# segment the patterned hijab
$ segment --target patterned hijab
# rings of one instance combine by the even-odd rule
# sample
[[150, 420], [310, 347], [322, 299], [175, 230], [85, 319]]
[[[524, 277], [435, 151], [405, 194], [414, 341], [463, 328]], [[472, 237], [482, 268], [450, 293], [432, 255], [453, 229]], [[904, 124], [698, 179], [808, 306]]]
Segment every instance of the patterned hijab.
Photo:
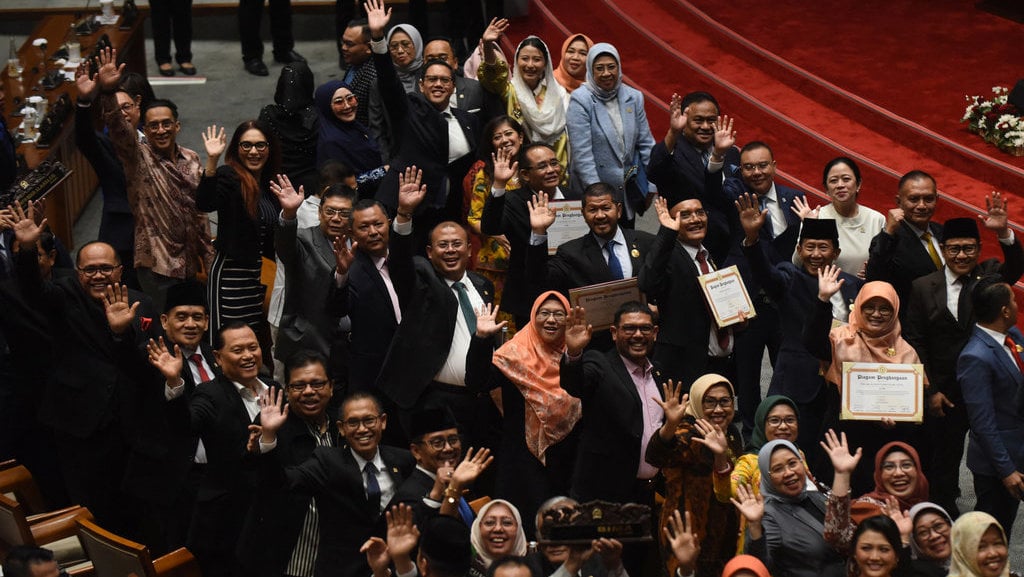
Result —
[[540, 295], [535, 301], [531, 310], [530, 322], [520, 329], [512, 339], [495, 351], [492, 362], [519, 390], [525, 401], [525, 433], [527, 449], [542, 463], [546, 464], [546, 450], [568, 436], [581, 416], [581, 402], [560, 387], [560, 361], [565, 349], [564, 338], [553, 347], [548, 345], [541, 337], [536, 327], [535, 318], [540, 307], [548, 300], [557, 300], [567, 312], [570, 308], [568, 300], [557, 291], [549, 291]]
[[[1005, 531], [995, 518], [985, 512], [973, 511], [961, 515], [952, 526], [951, 534], [952, 552], [952, 558], [950, 570], [948, 577], [977, 577], [983, 574], [977, 560], [978, 547], [984, 533], [991, 527], [997, 528], [1008, 545]], [[1006, 577], [1010, 576], [1008, 559], [1001, 572], [1001, 577]]]

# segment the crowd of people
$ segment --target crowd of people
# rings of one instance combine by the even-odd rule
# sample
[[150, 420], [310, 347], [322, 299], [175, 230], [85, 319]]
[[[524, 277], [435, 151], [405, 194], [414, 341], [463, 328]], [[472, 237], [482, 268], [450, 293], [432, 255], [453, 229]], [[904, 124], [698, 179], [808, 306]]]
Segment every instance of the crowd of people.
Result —
[[[993, 191], [983, 214], [936, 223], [937, 179], [917, 169], [905, 174], [885, 215], [857, 203], [862, 174], [855, 160], [841, 156], [823, 166], [824, 207], [775, 181], [776, 160], [769, 142], [738, 143], [733, 123], [707, 91], [672, 96], [666, 135], [654, 140], [640, 91], [625, 85], [617, 47], [571, 33], [555, 55], [539, 37], [529, 36], [506, 56], [498, 43], [511, 24], [496, 18], [480, 32], [480, 47], [461, 67], [452, 40], [424, 37], [410, 24], [395, 24], [382, 0], [366, 0], [365, 16], [338, 27], [342, 78], [320, 84], [287, 42], [274, 45], [284, 66], [271, 104], [237, 127], [209, 126], [200, 152], [177, 144], [179, 110], [106, 50], [77, 73], [76, 141], [102, 182], [104, 209], [99, 235], [71, 256], [47, 230], [42, 205], [12, 205], [0, 211], [0, 336], [3, 405], [1, 455], [26, 463], [51, 504], [84, 504], [103, 527], [147, 545], [156, 555], [187, 545], [207, 576], [375, 577], [546, 576], [1007, 576], [1009, 539], [1024, 488], [1024, 347], [1012, 285], [1024, 274], [1024, 251], [1007, 222], [1006, 197]], [[921, 422], [840, 419], [850, 363], [923, 365]], [[544, 531], [561, 510], [598, 500], [649, 506], [647, 539], [565, 543]], [[698, 278], [735, 264], [757, 313], [720, 327]], [[643, 298], [620, 303], [606, 326], [571, 298], [574, 289], [630, 278]], [[7, 557], [5, 576], [56, 563], [47, 551], [23, 547]], [[550, 233], [563, 203], [580, 210], [588, 232], [566, 241]], [[959, 469], [968, 433], [967, 461], [977, 497], [976, 511], [960, 511]], [[992, 235], [1004, 258], [981, 260], [982, 240]], [[635, 230], [636, 217], [655, 210], [657, 233]], [[764, 353], [773, 365], [767, 398], [760, 395]], [[265, 284], [266, 263], [277, 263], [272, 291]], [[190, 53], [179, 45], [178, 62], [189, 75]], [[263, 64], [253, 43], [245, 68]], [[157, 58], [169, 63], [166, 36]], [[215, 237], [206, 217], [217, 213]]]

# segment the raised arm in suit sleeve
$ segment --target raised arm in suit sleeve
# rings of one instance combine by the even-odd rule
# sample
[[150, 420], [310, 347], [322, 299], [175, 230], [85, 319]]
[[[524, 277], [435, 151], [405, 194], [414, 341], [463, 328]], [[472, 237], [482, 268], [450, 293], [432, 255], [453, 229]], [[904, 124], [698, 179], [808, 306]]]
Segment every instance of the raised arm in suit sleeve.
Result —
[[640, 269], [638, 276], [638, 285], [641, 291], [647, 294], [649, 298], [657, 300], [666, 294], [671, 287], [671, 278], [668, 270], [670, 258], [678, 237], [678, 232], [663, 226], [659, 229], [650, 251]]
[[493, 236], [497, 236], [505, 234], [506, 223], [505, 216], [505, 208], [508, 191], [507, 190], [499, 196], [492, 194], [487, 195], [484, 205], [480, 221], [481, 232], [486, 235]]
[[883, 229], [871, 240], [865, 276], [867, 281], [883, 281], [890, 282], [893, 276], [892, 271], [893, 264], [892, 260], [898, 245], [898, 235], [891, 235]]
[[214, 176], [210, 177], [203, 173], [196, 191], [196, 205], [198, 210], [205, 212], [213, 212], [224, 208], [231, 202], [229, 198], [240, 194], [240, 182], [233, 168], [223, 165], [218, 167]]
[[79, 103], [75, 108], [74, 130], [76, 146], [86, 158], [95, 171], [104, 164], [103, 154], [101, 148], [98, 137], [93, 127], [92, 110], [91, 106], [81, 106]]
[[804, 330], [804, 344], [810, 354], [822, 361], [828, 363], [832, 362], [832, 345], [829, 337], [832, 321], [832, 307], [831, 302], [823, 302], [815, 298], [814, 309]]
[[287, 220], [279, 218], [276, 227], [274, 238], [274, 243], [275, 251], [282, 264], [286, 267], [290, 267], [298, 263], [297, 239], [298, 219]]
[[1004, 256], [1004, 261], [1000, 267], [999, 272], [1005, 282], [1013, 286], [1020, 278], [1024, 272], [1024, 252], [1019, 239], [1014, 235], [1013, 241], [1009, 244], [998, 242]]
[[784, 298], [792, 282], [792, 277], [785, 269], [781, 269], [771, 265], [765, 252], [764, 241], [759, 241], [750, 246], [741, 245], [743, 253], [747, 260], [753, 275], [757, 282], [770, 298], [777, 300]]
[[392, 132], [399, 132], [393, 129], [405, 124], [408, 113], [408, 97], [403, 86], [399, 80], [391, 58], [385, 45], [383, 53], [378, 53], [375, 49], [372, 53], [373, 61], [377, 71], [377, 84], [382, 103], [387, 113], [389, 121], [392, 127]]
[[[1002, 377], [996, 374], [995, 359], [983, 357], [970, 350], [973, 340], [959, 357], [957, 364], [957, 376], [962, 392], [968, 415], [973, 443], [976, 439], [999, 478], [1005, 478], [1017, 470], [998, 428], [995, 407], [996, 402], [1009, 402], [1009, 399], [996, 399], [991, 385]], [[992, 349], [999, 355], [1003, 352]]]

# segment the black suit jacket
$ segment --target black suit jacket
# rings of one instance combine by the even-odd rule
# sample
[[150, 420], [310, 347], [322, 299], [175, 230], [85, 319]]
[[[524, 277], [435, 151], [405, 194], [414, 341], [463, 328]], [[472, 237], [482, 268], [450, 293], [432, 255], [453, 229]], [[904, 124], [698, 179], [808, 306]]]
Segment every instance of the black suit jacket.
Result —
[[[456, 293], [425, 258], [403, 253], [393, 254], [391, 270], [402, 269], [413, 270], [415, 275], [414, 290], [399, 292], [403, 313], [403, 321], [396, 331], [377, 382], [378, 388], [402, 409], [412, 409], [423, 392], [443, 366], [451, 348], [459, 305]], [[485, 388], [494, 341], [473, 335], [467, 356], [466, 383], [468, 387], [479, 390]], [[494, 284], [482, 276], [470, 271], [468, 277], [485, 303], [493, 304]]]
[[525, 317], [529, 315], [535, 295], [527, 279], [527, 255], [531, 231], [527, 201], [534, 194], [525, 186], [515, 190], [508, 190], [500, 197], [487, 195], [481, 217], [481, 230], [483, 234], [492, 236], [505, 235], [510, 244], [509, 266], [502, 296], [501, 309], [518, 317]]
[[[604, 252], [592, 232], [560, 245], [553, 256], [548, 257], [548, 246], [546, 242], [529, 248], [527, 255], [527, 269], [533, 292], [537, 294], [545, 290], [557, 290], [567, 297], [570, 289], [617, 280], [612, 277]], [[655, 241], [655, 236], [647, 232], [622, 228], [634, 276], [638, 276], [646, 257]]]
[[[289, 489], [316, 496], [320, 523], [320, 538], [315, 577], [366, 577], [370, 572], [364, 556], [358, 552], [362, 544], [372, 535], [383, 537], [386, 529], [383, 516], [366, 498], [362, 473], [349, 447], [317, 447], [309, 459], [299, 465], [288, 466], [276, 449], [263, 457], [272, 458], [283, 467]], [[416, 463], [408, 451], [387, 446], [380, 446], [379, 450], [387, 471], [397, 489], [412, 473]]]
[[278, 256], [285, 267], [286, 281], [286, 293], [275, 354], [278, 359], [285, 360], [300, 349], [315, 350], [326, 356], [330, 355], [331, 343], [337, 334], [338, 319], [326, 314], [325, 310], [328, 294], [334, 282], [335, 259], [331, 242], [320, 227], [297, 229], [297, 219], [278, 224], [274, 237], [275, 248]]
[[[866, 281], [886, 281], [892, 285], [903, 303], [907, 303], [911, 293], [911, 284], [915, 279], [936, 272], [936, 267], [927, 250], [914, 230], [905, 222], [900, 225], [896, 235], [890, 235], [884, 230], [880, 232], [872, 239], [869, 250], [869, 257], [866, 268]], [[937, 242], [942, 242], [942, 228], [938, 223], [929, 222], [929, 230]], [[906, 318], [908, 307], [904, 306], [901, 310], [901, 320]]]
[[472, 114], [480, 121], [490, 117], [485, 115], [485, 102], [486, 94], [479, 82], [475, 79], [465, 77], [457, 73], [453, 77], [455, 87], [457, 103], [456, 108], [463, 110]]
[[[562, 388], [582, 401], [582, 418], [576, 428], [581, 432], [572, 485], [571, 496], [581, 502], [600, 499], [616, 502], [630, 502], [636, 499], [633, 489], [641, 457], [641, 443], [643, 436], [643, 414], [640, 395], [617, 350], [604, 352], [587, 351], [579, 361], [571, 362], [563, 355], [560, 370]], [[659, 390], [665, 379], [655, 366], [653, 374]]]
[[930, 383], [927, 393], [942, 392], [955, 405], [961, 405], [962, 395], [957, 378], [957, 358], [971, 336], [975, 319], [970, 293], [980, 277], [989, 274], [999, 274], [1005, 282], [1012, 286], [1024, 272], [1024, 252], [1018, 239], [1011, 246], [999, 243], [1004, 255], [1004, 264], [993, 258], [980, 263], [969, 275], [970, 279], [962, 289], [958, 312], [959, 321], [947, 309], [947, 288], [944, 270], [936, 271], [913, 281], [906, 319], [902, 324], [903, 336], [916, 350], [923, 364]]
[[421, 524], [426, 520], [438, 514], [439, 510], [429, 507], [422, 500], [429, 495], [434, 485], [434, 480], [421, 469], [417, 467], [398, 489], [393, 500], [395, 504], [402, 503], [406, 504], [412, 508], [417, 523]]
[[128, 199], [126, 181], [123, 166], [107, 136], [94, 131], [92, 107], [75, 106], [75, 144], [89, 162], [98, 178], [103, 200], [103, 207], [98, 239], [110, 244], [119, 252], [134, 250], [134, 218]]
[[[248, 575], [268, 577], [278, 577], [283, 575], [296, 545], [312, 499], [309, 493], [297, 491], [288, 491], [274, 474], [262, 474], [259, 481], [238, 542], [237, 555]], [[318, 445], [310, 433], [306, 422], [295, 413], [291, 413], [277, 434], [277, 460], [287, 466], [298, 466], [310, 459]], [[327, 428], [334, 447], [340, 445], [338, 430], [331, 422]], [[264, 459], [264, 465], [272, 459]]]

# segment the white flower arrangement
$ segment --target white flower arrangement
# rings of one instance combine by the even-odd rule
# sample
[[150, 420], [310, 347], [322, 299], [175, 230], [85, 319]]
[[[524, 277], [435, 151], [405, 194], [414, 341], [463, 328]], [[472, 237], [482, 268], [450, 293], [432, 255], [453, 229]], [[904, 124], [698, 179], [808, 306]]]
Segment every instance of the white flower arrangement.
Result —
[[1016, 107], [1008, 102], [1009, 88], [995, 85], [992, 89], [993, 98], [989, 99], [979, 96], [966, 96], [967, 106], [961, 121], [968, 123], [969, 130], [978, 134], [1002, 150], [1018, 156], [1024, 156], [1024, 119]]

